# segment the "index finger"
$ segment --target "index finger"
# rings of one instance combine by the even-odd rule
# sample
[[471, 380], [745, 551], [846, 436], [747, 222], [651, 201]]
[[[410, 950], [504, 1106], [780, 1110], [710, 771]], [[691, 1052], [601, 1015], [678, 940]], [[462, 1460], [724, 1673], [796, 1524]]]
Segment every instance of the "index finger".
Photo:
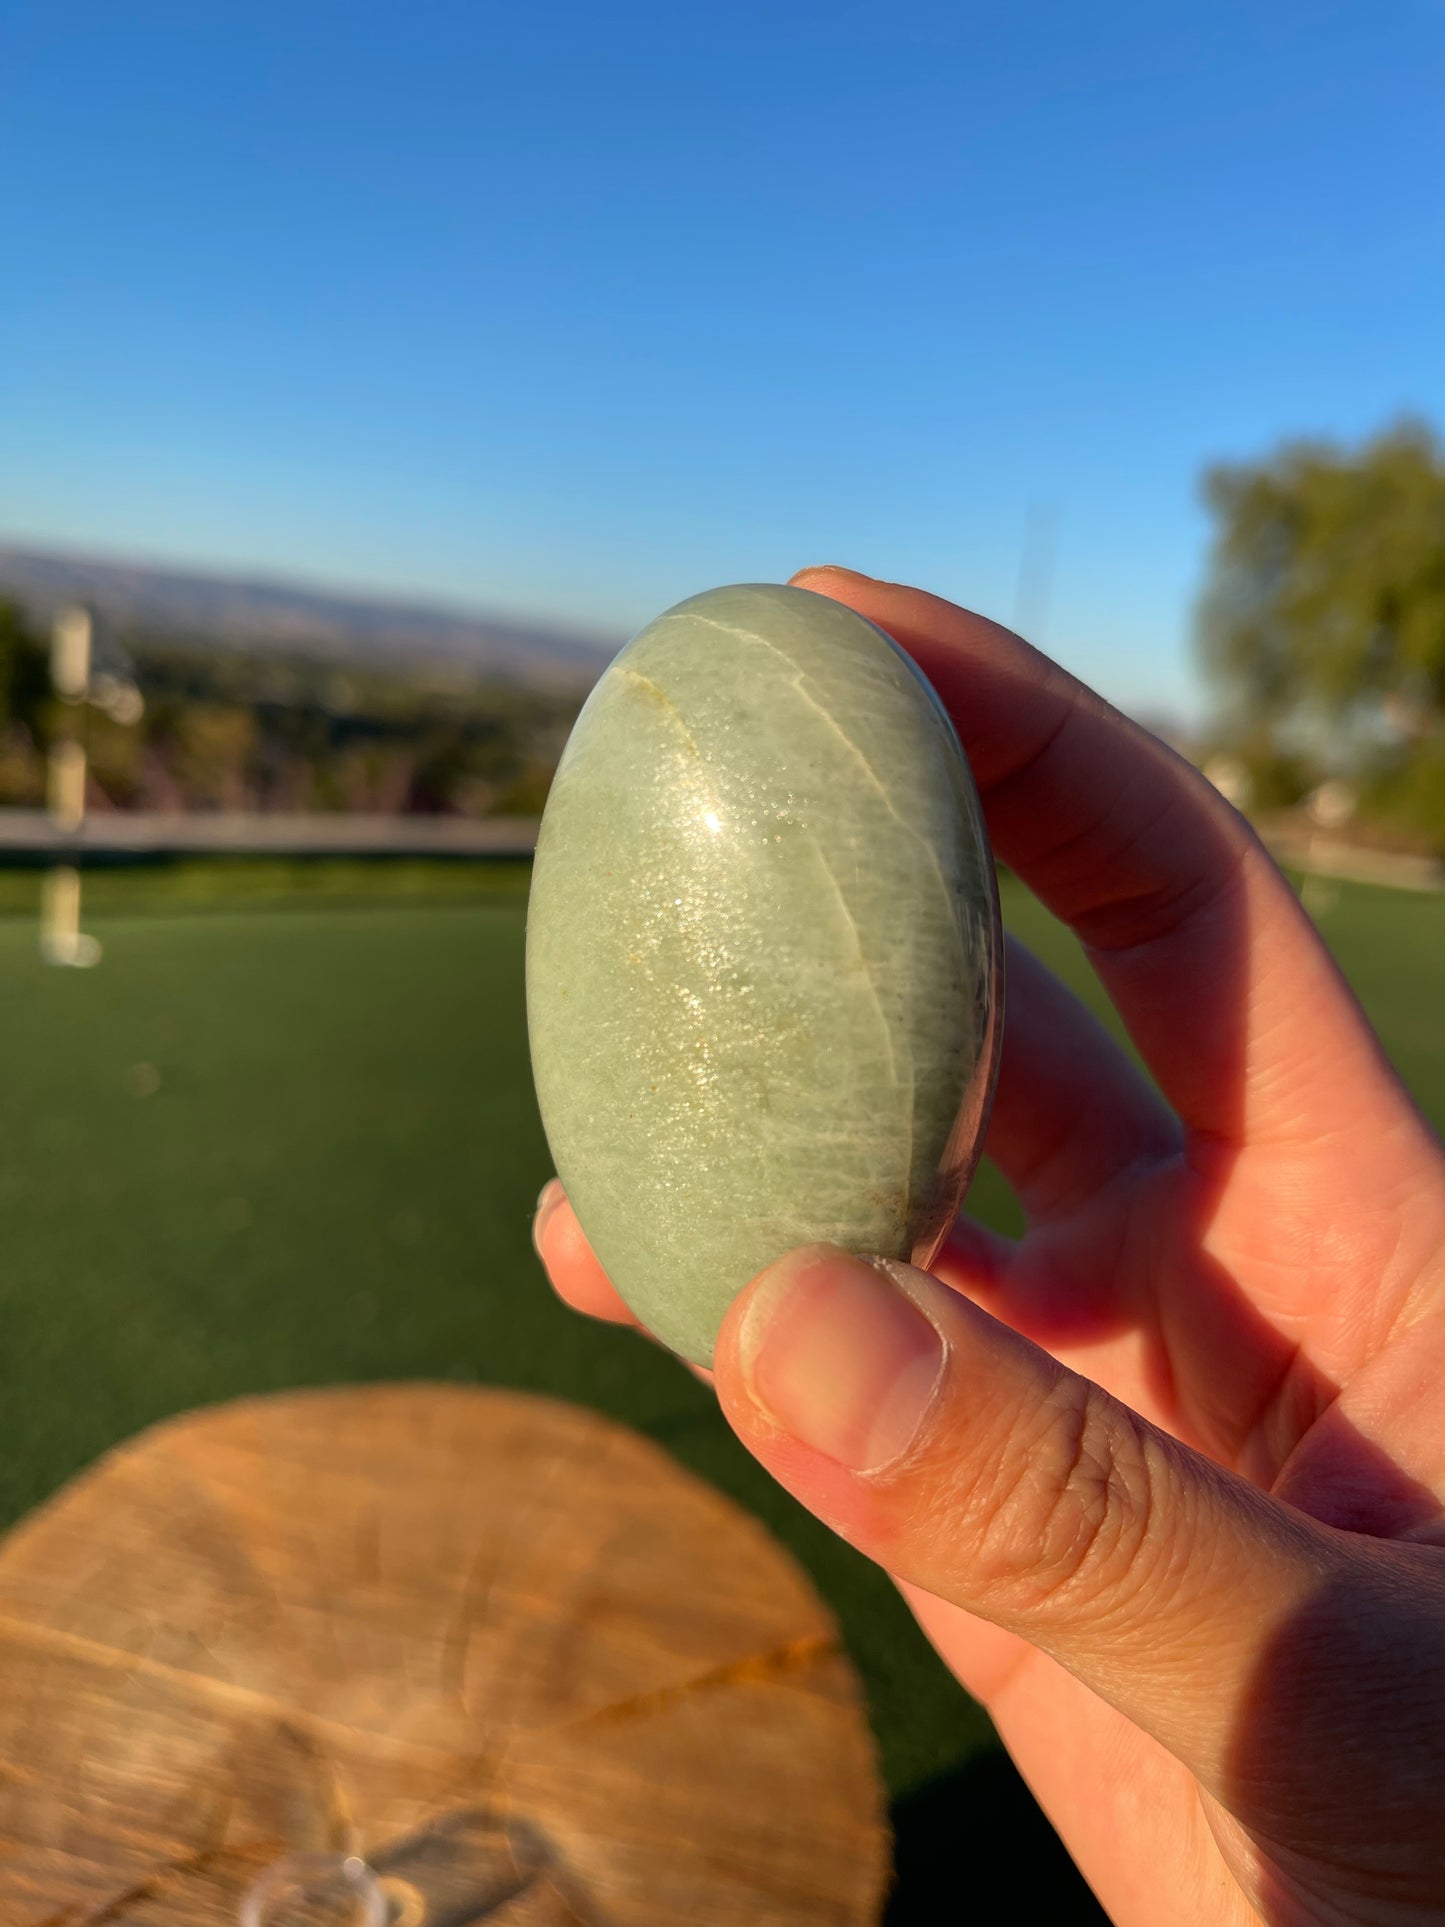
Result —
[[1248, 825], [1188, 762], [1003, 627], [922, 591], [826, 567], [799, 572], [793, 583], [848, 604], [892, 635], [927, 675], [954, 721], [972, 766], [996, 850], [1051, 910], [1074, 930], [1169, 1100], [1189, 1127], [1233, 1142], [1321, 1127], [1336, 1110], [1357, 1118], [1363, 1080], [1398, 1087], [1360, 1011], [1287, 883]]

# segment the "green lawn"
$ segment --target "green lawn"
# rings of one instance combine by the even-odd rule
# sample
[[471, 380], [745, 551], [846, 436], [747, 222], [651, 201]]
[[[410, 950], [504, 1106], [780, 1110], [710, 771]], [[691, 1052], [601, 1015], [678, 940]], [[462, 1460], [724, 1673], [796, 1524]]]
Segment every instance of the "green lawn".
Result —
[[[834, 1604], [866, 1683], [890, 1790], [905, 1796], [945, 1769], [966, 1770], [992, 1742], [987, 1723], [942, 1672], [887, 1583], [777, 1491], [733, 1441], [706, 1392], [649, 1345], [564, 1314], [542, 1283], [529, 1244], [530, 1207], [550, 1165], [531, 1097], [522, 1003], [523, 876], [397, 870], [376, 901], [362, 872], [309, 873], [307, 899], [276, 873], [239, 910], [207, 884], [139, 872], [103, 879], [90, 923], [106, 945], [103, 966], [87, 973], [43, 969], [36, 961], [26, 879], [11, 879], [13, 912], [0, 917], [0, 1202], [6, 1452], [0, 1460], [0, 1523], [8, 1523], [113, 1442], [178, 1409], [262, 1388], [415, 1375], [531, 1387], [596, 1406], [642, 1429], [768, 1521]], [[1445, 1123], [1445, 1019], [1437, 987], [1445, 940], [1445, 900], [1332, 884], [1316, 914], [1402, 1069], [1437, 1124]], [[1059, 929], [1013, 884], [1006, 887], [1008, 922], [1069, 978], [1087, 988], [1087, 970]], [[1011, 1221], [1006, 1188], [986, 1172], [975, 1201], [997, 1223]]]

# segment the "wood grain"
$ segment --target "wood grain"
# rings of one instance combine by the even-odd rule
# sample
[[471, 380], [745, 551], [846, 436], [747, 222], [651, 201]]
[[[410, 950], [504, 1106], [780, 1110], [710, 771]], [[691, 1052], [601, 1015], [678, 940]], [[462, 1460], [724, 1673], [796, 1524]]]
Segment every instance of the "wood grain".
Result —
[[379, 1386], [249, 1400], [168, 1423], [111, 1454], [24, 1522], [0, 1546], [0, 1927], [232, 1927], [243, 1889], [282, 1852], [359, 1852], [392, 1878], [402, 1927], [413, 1887], [460, 1927], [492, 1905], [504, 1927], [851, 1926], [877, 1919], [888, 1859], [882, 1797], [856, 1681], [811, 1585], [757, 1523], [639, 1437], [590, 1412], [527, 1395], [444, 1386]]

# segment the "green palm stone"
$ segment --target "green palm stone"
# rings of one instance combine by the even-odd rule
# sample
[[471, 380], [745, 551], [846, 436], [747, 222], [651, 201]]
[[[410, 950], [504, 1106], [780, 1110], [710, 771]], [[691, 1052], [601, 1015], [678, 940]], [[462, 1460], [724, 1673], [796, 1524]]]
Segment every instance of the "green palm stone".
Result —
[[640, 632], [612, 662], [581, 711], [556, 774], [539, 834], [527, 929], [528, 1016], [537, 1098], [557, 1169], [588, 1239], [622, 1297], [655, 1334], [684, 1357], [706, 1365], [728, 1302], [759, 1270], [791, 1248], [815, 1240], [927, 1264], [938, 1248], [976, 1161], [994, 1075], [998, 1033], [999, 943], [995, 877], [975, 790], [951, 722], [913, 662], [875, 626], [841, 604], [801, 588], [742, 584], [683, 601]]

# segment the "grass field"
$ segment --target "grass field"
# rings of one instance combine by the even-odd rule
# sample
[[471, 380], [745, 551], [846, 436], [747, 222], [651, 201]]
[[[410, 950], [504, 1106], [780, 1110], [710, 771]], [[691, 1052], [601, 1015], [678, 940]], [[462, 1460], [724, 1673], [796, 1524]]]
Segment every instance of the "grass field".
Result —
[[[563, 1313], [544, 1286], [529, 1247], [530, 1208], [550, 1165], [531, 1097], [522, 1003], [524, 873], [395, 870], [377, 900], [370, 873], [309, 871], [304, 897], [284, 869], [229, 884], [137, 871], [100, 880], [91, 925], [106, 945], [103, 966], [89, 973], [43, 969], [36, 960], [28, 878], [10, 878], [0, 922], [0, 1224], [4, 1225], [0, 1524], [14, 1519], [105, 1448], [153, 1420], [195, 1404], [292, 1384], [417, 1376], [525, 1386], [596, 1406], [643, 1430], [765, 1519], [802, 1560], [836, 1610], [866, 1682], [889, 1789], [906, 1797], [943, 1771], [965, 1772], [993, 1743], [986, 1721], [943, 1673], [885, 1580], [776, 1490], [732, 1439], [707, 1394], [651, 1346]], [[1444, 900], [1334, 884], [1313, 900], [1320, 924], [1436, 1126], [1445, 1122]], [[1071, 942], [1016, 886], [1006, 886], [1007, 921], [1086, 992], [1090, 978]], [[975, 1208], [1006, 1227], [1014, 1208], [997, 1176], [984, 1172]]]

